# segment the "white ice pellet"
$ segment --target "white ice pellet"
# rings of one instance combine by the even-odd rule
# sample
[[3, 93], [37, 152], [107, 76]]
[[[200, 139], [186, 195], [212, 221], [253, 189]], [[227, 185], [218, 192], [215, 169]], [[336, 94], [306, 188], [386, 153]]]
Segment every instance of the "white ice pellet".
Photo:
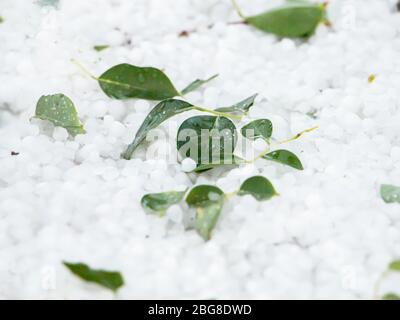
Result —
[[189, 158], [185, 158], [182, 162], [181, 164], [181, 168], [183, 172], [189, 172], [193, 171], [196, 167], [197, 165], [195, 161], [193, 159]]
[[181, 223], [183, 215], [183, 213], [179, 205], [174, 205], [167, 209], [167, 211], [166, 214], [169, 220], [170, 220], [176, 223]]
[[148, 101], [144, 100], [139, 100], [135, 102], [134, 107], [135, 111], [139, 113], [146, 113], [148, 112], [150, 107], [150, 103]]
[[263, 139], [258, 139], [254, 141], [253, 146], [256, 149], [254, 150], [261, 151], [265, 151], [268, 147], [268, 146], [267, 142]]
[[395, 161], [400, 160], [400, 147], [398, 146], [393, 146], [391, 150], [390, 155], [392, 159], [393, 160]]
[[69, 136], [68, 132], [65, 128], [61, 127], [55, 127], [54, 130], [53, 134], [53, 138], [58, 141], [65, 141], [68, 137]]

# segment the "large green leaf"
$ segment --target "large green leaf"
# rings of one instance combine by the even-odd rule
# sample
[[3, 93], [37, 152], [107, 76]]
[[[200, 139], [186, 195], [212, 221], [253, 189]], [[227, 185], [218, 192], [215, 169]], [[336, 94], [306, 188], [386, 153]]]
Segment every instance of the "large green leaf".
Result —
[[293, 153], [287, 150], [275, 150], [275, 151], [268, 153], [261, 158], [272, 161], [292, 167], [299, 170], [303, 170], [304, 169], [302, 164], [298, 157]]
[[149, 194], [142, 197], [141, 202], [142, 207], [148, 212], [151, 213], [156, 214], [160, 216], [164, 216], [167, 209], [171, 206], [180, 202], [183, 198], [186, 192], [186, 191], [181, 192], [175, 191], [166, 192]]
[[184, 95], [191, 92], [196, 90], [205, 84], [211, 81], [217, 77], [218, 77], [218, 74], [216, 74], [205, 80], [197, 79], [191, 83], [185, 88], [181, 91], [181, 94]]
[[188, 195], [186, 199], [187, 204], [191, 207], [196, 209], [195, 225], [195, 229], [204, 240], [209, 240], [211, 236], [211, 233], [215, 226], [217, 222], [224, 203], [224, 194], [222, 190], [217, 187], [209, 185], [201, 185], [193, 188]]
[[257, 140], [255, 139], [261, 138], [267, 141], [268, 141], [272, 134], [273, 128], [272, 122], [270, 120], [266, 119], [260, 119], [252, 121], [243, 127], [242, 127], [241, 131], [242, 135], [248, 139], [253, 140]]
[[145, 119], [138, 131], [132, 143], [128, 146], [127, 150], [123, 153], [122, 157], [127, 160], [131, 159], [133, 153], [140, 144], [146, 137], [147, 134], [150, 130], [155, 128], [168, 119], [174, 116], [183, 112], [191, 110], [194, 108], [191, 104], [181, 100], [171, 99], [160, 102], [154, 107]]
[[307, 37], [313, 34], [319, 23], [322, 22], [325, 16], [325, 7], [321, 4], [315, 4], [299, 1], [291, 1], [284, 5], [254, 16], [246, 17], [245, 20], [251, 25], [263, 31], [283, 37]]
[[249, 110], [254, 104], [255, 100], [258, 95], [259, 94], [255, 94], [231, 106], [227, 107], [223, 107], [215, 109], [215, 111], [227, 113], [236, 113], [247, 114]]
[[400, 203], [400, 187], [397, 186], [384, 184], [385, 185], [381, 185], [380, 192], [382, 199], [387, 203], [396, 203], [394, 202]]
[[139, 67], [128, 64], [120, 64], [111, 68], [102, 74], [98, 79], [99, 84], [102, 90], [110, 97], [118, 99], [137, 98], [151, 100], [162, 100], [175, 97], [180, 95], [170, 80], [161, 70], [151, 67]]
[[236, 128], [232, 121], [224, 117], [211, 116], [205, 115], [203, 116], [194, 116], [184, 121], [179, 128], [177, 138], [177, 148], [179, 153], [184, 157], [191, 157], [198, 165], [221, 164], [232, 164], [233, 159], [233, 152], [235, 148], [237, 140], [237, 135]]
[[96, 283], [115, 292], [122, 286], [123, 286], [124, 282], [122, 275], [118, 272], [114, 271], [96, 270], [92, 269], [85, 264], [81, 263], [73, 263], [63, 262], [64, 265], [74, 274], [80, 278], [88, 282]]
[[34, 117], [43, 120], [50, 121], [56, 126], [64, 127], [71, 135], [83, 134], [85, 131], [79, 119], [74, 105], [72, 101], [66, 96], [62, 94], [55, 94], [53, 95], [43, 96], [39, 99], [37, 103]]
[[277, 194], [273, 186], [269, 180], [262, 176], [254, 176], [244, 181], [239, 190], [238, 195], [251, 195], [259, 201], [263, 201], [268, 200]]

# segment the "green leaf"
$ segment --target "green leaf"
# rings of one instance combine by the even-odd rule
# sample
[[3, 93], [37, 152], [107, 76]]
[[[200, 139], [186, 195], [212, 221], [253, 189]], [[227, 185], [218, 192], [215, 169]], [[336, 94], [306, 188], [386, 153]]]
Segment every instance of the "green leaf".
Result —
[[79, 119], [74, 105], [72, 101], [66, 96], [62, 94], [55, 94], [53, 95], [43, 96], [38, 100], [34, 117], [42, 120], [46, 120], [52, 122], [56, 126], [64, 127], [70, 134], [74, 136], [78, 134], [86, 133]]
[[186, 191], [181, 192], [175, 191], [166, 192], [149, 194], [142, 197], [141, 202], [142, 207], [148, 212], [151, 213], [156, 214], [160, 216], [164, 216], [167, 209], [171, 206], [180, 202], [183, 198], [186, 192]]
[[191, 207], [196, 208], [195, 224], [195, 228], [199, 235], [206, 241], [210, 239], [212, 231], [214, 228], [217, 222], [224, 203], [224, 194], [222, 190], [217, 187], [208, 185], [201, 185], [193, 188], [188, 195], [186, 199], [187, 204]]
[[387, 293], [389, 294], [385, 294], [382, 298], [382, 300], [400, 300], [400, 295], [394, 294], [396, 293]]
[[102, 286], [115, 292], [124, 284], [123, 276], [118, 272], [114, 271], [96, 270], [92, 269], [85, 264], [81, 263], [73, 263], [63, 262], [64, 265], [74, 274], [80, 278], [88, 282], [96, 283]]
[[137, 98], [151, 100], [162, 100], [175, 97], [180, 95], [173, 85], [169, 78], [160, 70], [152, 67], [139, 67], [128, 64], [120, 64], [111, 68], [102, 74], [98, 79], [99, 85], [106, 95], [112, 98], [118, 99]]
[[254, 176], [244, 181], [239, 190], [238, 195], [252, 195], [255, 199], [259, 201], [263, 201], [268, 200], [277, 194], [273, 186], [269, 180], [262, 176]]
[[276, 150], [265, 155], [261, 158], [268, 160], [283, 164], [299, 170], [303, 170], [304, 169], [302, 164], [298, 157], [293, 153], [289, 151], [285, 150]]
[[251, 122], [244, 126], [241, 130], [242, 135], [248, 139], [253, 140], [257, 140], [255, 139], [261, 138], [267, 141], [268, 141], [272, 134], [273, 128], [272, 122], [270, 120], [266, 119], [260, 119]]
[[183, 122], [178, 130], [177, 141], [177, 148], [179, 153], [185, 158], [190, 157], [199, 165], [219, 164], [232, 164], [234, 158], [233, 154], [237, 141], [237, 135], [236, 128], [232, 121], [225, 117], [221, 117], [204, 115], [205, 116], [195, 116], [188, 119]]
[[388, 185], [384, 184], [382, 186], [381, 184], [380, 192], [382, 199], [387, 203], [396, 203], [394, 202], [400, 203], [400, 187], [392, 185]]
[[0, 15], [0, 23], [3, 23], [4, 21], [4, 20]]
[[150, 130], [155, 128], [168, 119], [174, 116], [183, 112], [191, 110], [194, 108], [191, 104], [181, 100], [170, 99], [161, 102], [154, 107], [145, 119], [138, 131], [133, 141], [122, 155], [124, 159], [130, 160], [133, 154], [136, 149], [146, 137], [147, 134]]
[[205, 80], [197, 79], [191, 83], [185, 88], [182, 90], [181, 94], [184, 95], [188, 93], [196, 90], [202, 86], [203, 85], [211, 81], [217, 77], [218, 77], [218, 74], [216, 74]]
[[315, 4], [299, 1], [292, 1], [284, 5], [258, 15], [245, 18], [246, 22], [255, 27], [263, 31], [274, 34], [281, 37], [308, 37], [312, 35], [320, 22], [325, 18], [325, 9], [323, 5], [319, 4]]
[[391, 271], [400, 272], [400, 260], [396, 260], [396, 261], [391, 262], [388, 267], [389, 270]]
[[229, 113], [236, 113], [247, 114], [249, 110], [254, 104], [255, 100], [258, 95], [259, 94], [255, 94], [231, 106], [227, 107], [223, 107], [215, 109], [215, 111]]
[[109, 48], [109, 45], [97, 45], [93, 47], [95, 51], [100, 52], [104, 50]]

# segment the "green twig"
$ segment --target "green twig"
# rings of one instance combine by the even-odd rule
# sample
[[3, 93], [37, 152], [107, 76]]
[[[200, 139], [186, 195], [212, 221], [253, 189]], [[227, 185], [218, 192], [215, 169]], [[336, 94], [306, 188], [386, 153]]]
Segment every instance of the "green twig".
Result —
[[290, 142], [295, 140], [299, 138], [306, 133], [311, 132], [319, 128], [319, 126], [317, 126], [307, 129], [304, 130], [298, 133], [294, 136], [288, 139], [282, 141], [278, 141], [279, 144], [282, 144]]
[[242, 118], [242, 116], [238, 116], [225, 113], [212, 110], [200, 107], [194, 106], [194, 109], [198, 111], [203, 112], [209, 113], [218, 116], [222, 116], [238, 120], [241, 120]]
[[236, 1], [237, 0], [231, 0], [233, 6], [238, 15], [244, 20], [246, 20], [246, 18], [240, 9]]
[[71, 62], [77, 66], [84, 74], [93, 79], [97, 81], [100, 80], [92, 74], [80, 63], [76, 60], [75, 59], [71, 59]]

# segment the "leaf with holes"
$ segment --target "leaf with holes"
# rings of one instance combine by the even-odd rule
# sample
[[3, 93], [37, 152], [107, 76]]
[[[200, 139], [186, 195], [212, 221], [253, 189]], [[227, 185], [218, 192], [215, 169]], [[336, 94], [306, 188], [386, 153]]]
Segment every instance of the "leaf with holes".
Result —
[[274, 34], [281, 37], [309, 37], [314, 33], [317, 27], [325, 18], [325, 7], [321, 4], [316, 4], [300, 1], [290, 1], [290, 2], [266, 12], [254, 16], [246, 17], [245, 21], [249, 24], [265, 32]]
[[128, 64], [120, 64], [111, 68], [105, 72], [97, 79], [101, 88], [107, 96], [117, 99], [137, 98], [151, 100], [162, 100], [172, 98], [181, 95], [175, 88], [170, 79], [161, 70], [151, 67], [140, 67]]
[[141, 198], [141, 204], [142, 206], [147, 212], [161, 216], [164, 216], [167, 209], [171, 206], [180, 202], [183, 198], [186, 192], [186, 191], [181, 192], [175, 191], [168, 192], [156, 193], [151, 194], [147, 194]]
[[282, 164], [286, 165], [299, 170], [303, 170], [304, 169], [302, 164], [298, 157], [293, 153], [287, 150], [278, 150], [271, 152], [261, 157], [264, 159], [276, 162]]
[[34, 119], [35, 118], [51, 122], [55, 126], [59, 126], [65, 128], [70, 134], [74, 136], [78, 134], [86, 133], [79, 119], [74, 105], [72, 101], [66, 96], [62, 94], [53, 94], [55, 95], [42, 96], [38, 101], [36, 107]]
[[118, 272], [114, 271], [98, 270], [92, 269], [85, 264], [81, 263], [73, 263], [63, 262], [64, 265], [74, 274], [83, 280], [89, 282], [95, 283], [100, 285], [115, 292], [122, 286], [123, 286], [124, 282], [122, 275]]
[[254, 104], [255, 100], [258, 95], [259, 94], [255, 94], [250, 97], [243, 100], [231, 106], [227, 107], [223, 107], [215, 109], [215, 111], [220, 112], [230, 113], [234, 113], [247, 114], [249, 110]]
[[224, 203], [224, 194], [222, 190], [217, 187], [209, 185], [201, 185], [193, 188], [188, 195], [186, 199], [187, 204], [191, 207], [196, 209], [195, 224], [195, 228], [199, 235], [205, 240], [209, 240], [212, 232], [217, 222]]
[[193, 105], [184, 101], [180, 100], [173, 99], [169, 99], [161, 102], [154, 107], [145, 119], [138, 131], [133, 141], [122, 155], [123, 158], [128, 160], [132, 158], [133, 153], [146, 137], [147, 134], [150, 130], [155, 128], [168, 119], [176, 115], [193, 109]]
[[255, 199], [259, 201], [263, 201], [268, 200], [277, 194], [273, 186], [269, 180], [262, 176], [254, 176], [244, 181], [239, 190], [238, 195], [252, 195]]
[[248, 139], [253, 140], [257, 140], [255, 139], [261, 138], [267, 141], [268, 141], [272, 134], [273, 128], [272, 122], [270, 120], [266, 119], [260, 119], [252, 121], [243, 127], [242, 127], [241, 131], [242, 135]]
[[205, 80], [197, 79], [191, 83], [185, 88], [182, 90], [181, 94], [184, 95], [191, 92], [196, 90], [205, 84], [211, 81], [217, 77], [218, 77], [218, 74], [216, 74]]
[[221, 117], [204, 115], [205, 116], [194, 116], [184, 121], [178, 129], [177, 140], [177, 151], [185, 158], [190, 157], [196, 162], [198, 166], [213, 164], [217, 165], [226, 164], [233, 164], [234, 158], [233, 154], [237, 141], [237, 135], [236, 128], [232, 121], [225, 117]]
[[400, 187], [397, 186], [384, 184], [385, 185], [381, 185], [380, 192], [382, 199], [387, 203], [400, 203]]

